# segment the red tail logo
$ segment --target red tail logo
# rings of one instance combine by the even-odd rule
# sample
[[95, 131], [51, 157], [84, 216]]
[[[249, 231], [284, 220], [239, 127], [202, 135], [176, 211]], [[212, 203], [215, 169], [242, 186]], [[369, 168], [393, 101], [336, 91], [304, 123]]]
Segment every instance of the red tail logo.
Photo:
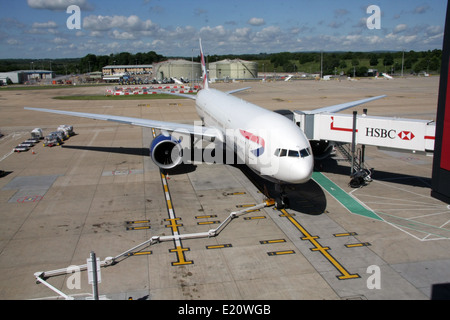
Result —
[[202, 69], [202, 73], [203, 89], [207, 89], [208, 87], [208, 80], [206, 66], [205, 60], [202, 47], [201, 39], [199, 39], [200, 48], [201, 60]]

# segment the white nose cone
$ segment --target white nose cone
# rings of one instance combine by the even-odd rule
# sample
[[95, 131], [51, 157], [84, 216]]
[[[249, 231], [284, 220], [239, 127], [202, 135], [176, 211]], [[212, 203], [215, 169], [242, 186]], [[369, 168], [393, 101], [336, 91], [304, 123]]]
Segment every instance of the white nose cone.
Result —
[[312, 155], [308, 157], [302, 159], [296, 163], [292, 164], [289, 171], [288, 182], [295, 184], [299, 184], [308, 182], [311, 179], [313, 171], [314, 164]]

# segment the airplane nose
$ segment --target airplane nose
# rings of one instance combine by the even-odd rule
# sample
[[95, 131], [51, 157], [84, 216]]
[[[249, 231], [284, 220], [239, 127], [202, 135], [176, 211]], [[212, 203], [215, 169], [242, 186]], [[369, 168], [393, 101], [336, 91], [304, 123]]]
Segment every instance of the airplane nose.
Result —
[[308, 182], [311, 178], [312, 177], [314, 161], [313, 163], [313, 157], [307, 157], [309, 158], [305, 158], [300, 162], [295, 163], [291, 165], [290, 170], [290, 177], [291, 183], [304, 183]]

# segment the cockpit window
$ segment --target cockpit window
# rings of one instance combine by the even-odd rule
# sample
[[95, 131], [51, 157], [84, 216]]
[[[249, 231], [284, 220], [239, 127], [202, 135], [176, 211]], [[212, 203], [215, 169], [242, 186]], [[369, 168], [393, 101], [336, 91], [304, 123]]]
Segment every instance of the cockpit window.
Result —
[[278, 157], [280, 154], [281, 149], [279, 148], [278, 147], [275, 151], [274, 155]]
[[299, 157], [299, 152], [296, 150], [289, 150], [288, 155], [290, 157]]
[[297, 150], [290, 150], [277, 148], [275, 151], [274, 155], [278, 157], [286, 157], [284, 156], [293, 157], [297, 157], [297, 158], [301, 157], [303, 158], [308, 156], [311, 155], [311, 150], [308, 148], [303, 149], [299, 151]]
[[300, 154], [302, 158], [309, 156], [311, 153], [309, 149], [310, 148], [307, 148], [300, 150]]

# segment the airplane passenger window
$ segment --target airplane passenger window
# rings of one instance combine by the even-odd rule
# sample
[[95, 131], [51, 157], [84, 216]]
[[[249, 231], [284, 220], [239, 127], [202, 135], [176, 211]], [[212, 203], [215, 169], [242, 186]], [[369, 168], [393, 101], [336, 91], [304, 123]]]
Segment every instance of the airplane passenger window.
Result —
[[299, 152], [296, 150], [289, 150], [288, 156], [291, 157], [299, 157]]
[[286, 149], [282, 149], [280, 155], [280, 157], [283, 157], [287, 155], [287, 150]]

